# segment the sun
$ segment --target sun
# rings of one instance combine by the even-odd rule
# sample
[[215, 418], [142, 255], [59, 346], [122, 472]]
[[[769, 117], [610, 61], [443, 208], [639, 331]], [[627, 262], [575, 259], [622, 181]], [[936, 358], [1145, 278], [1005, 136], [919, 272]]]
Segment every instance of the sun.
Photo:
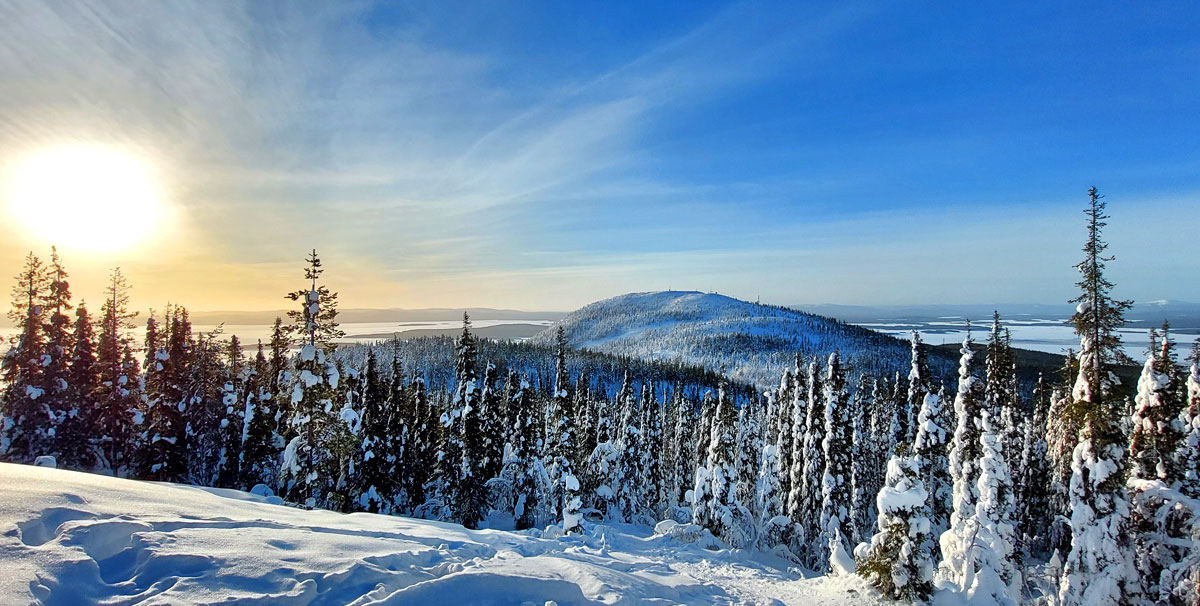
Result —
[[110, 252], [128, 249], [143, 241], [161, 221], [164, 209], [161, 191], [149, 164], [138, 156], [115, 146], [92, 144], [74, 144], [41, 149], [16, 160], [9, 169], [7, 200], [10, 213], [31, 236], [48, 244], [85, 251]]

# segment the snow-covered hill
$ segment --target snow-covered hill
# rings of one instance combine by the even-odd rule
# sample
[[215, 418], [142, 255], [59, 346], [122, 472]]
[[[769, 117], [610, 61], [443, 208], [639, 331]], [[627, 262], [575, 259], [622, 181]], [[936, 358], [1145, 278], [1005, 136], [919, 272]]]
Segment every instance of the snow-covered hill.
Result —
[[[550, 344], [557, 326], [562, 326], [572, 347], [644, 358], [682, 361], [716, 370], [724, 367], [729, 377], [763, 386], [776, 385], [784, 369], [793, 365], [798, 351], [807, 359], [812, 356], [825, 357], [836, 348], [854, 370], [874, 372], [877, 376], [902, 369], [906, 375], [911, 353], [907, 342], [833, 319], [786, 308], [752, 303], [717, 294], [682, 291], [665, 291], [628, 294], [596, 302], [573, 312], [533, 338], [535, 342]], [[930, 357], [935, 372], [943, 372], [952, 367], [953, 361], [936, 354]]]
[[577, 604], [877, 604], [857, 578], [803, 578], [772, 556], [710, 550], [634, 527], [588, 525], [582, 535], [542, 538], [535, 532], [469, 531], [457, 525], [378, 515], [300, 510], [236, 491], [125, 480], [75, 472], [0, 463], [0, 604], [262, 604], [267, 605], [544, 604], [551, 599], [561, 606]]

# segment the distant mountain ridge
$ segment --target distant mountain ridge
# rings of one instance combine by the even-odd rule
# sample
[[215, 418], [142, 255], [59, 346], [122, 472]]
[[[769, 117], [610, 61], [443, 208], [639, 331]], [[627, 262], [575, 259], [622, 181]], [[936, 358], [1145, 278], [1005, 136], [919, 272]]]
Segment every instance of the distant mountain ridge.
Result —
[[[457, 321], [462, 319], [463, 312], [467, 312], [473, 319], [484, 320], [556, 320], [565, 316], [567, 312], [531, 311], [485, 308], [432, 308], [414, 309], [392, 308], [381, 309], [359, 308], [339, 309], [338, 321], [342, 323], [439, 321]], [[198, 324], [261, 325], [273, 323], [276, 317], [287, 318], [287, 310], [268, 310], [264, 311], [190, 311], [191, 322]]]
[[[831, 318], [787, 308], [748, 302], [713, 293], [686, 291], [630, 293], [593, 303], [568, 314], [532, 339], [535, 343], [550, 344], [558, 326], [562, 326], [571, 347], [649, 359], [681, 361], [719, 371], [723, 366], [728, 377], [766, 387], [777, 385], [784, 370], [794, 365], [798, 352], [806, 362], [816, 355], [823, 363], [831, 352], [838, 350], [854, 372], [869, 372], [878, 376], [898, 371], [907, 374], [911, 350], [908, 342]], [[954, 359], [931, 350], [931, 369], [940, 376], [953, 369]]]

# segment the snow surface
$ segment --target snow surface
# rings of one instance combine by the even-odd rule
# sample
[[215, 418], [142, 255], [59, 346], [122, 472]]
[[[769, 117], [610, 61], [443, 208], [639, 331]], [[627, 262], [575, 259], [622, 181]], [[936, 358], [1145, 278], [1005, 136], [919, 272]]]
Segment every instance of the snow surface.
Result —
[[329, 604], [545, 604], [551, 600], [562, 606], [577, 604], [884, 604], [858, 577], [804, 579], [799, 571], [770, 555], [730, 550], [711, 551], [689, 541], [688, 533], [653, 534], [645, 527], [585, 524], [582, 533], [542, 539], [539, 532], [469, 531], [458, 525], [363, 513], [349, 514], [304, 510], [277, 504], [279, 499], [229, 490], [135, 481], [40, 467], [0, 464], [0, 570], [0, 603], [5, 604]]

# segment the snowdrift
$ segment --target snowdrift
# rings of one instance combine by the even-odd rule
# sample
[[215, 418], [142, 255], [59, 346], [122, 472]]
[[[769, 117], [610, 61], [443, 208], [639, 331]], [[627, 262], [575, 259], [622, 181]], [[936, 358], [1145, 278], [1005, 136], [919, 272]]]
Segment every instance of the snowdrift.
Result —
[[770, 556], [726, 550], [714, 551], [639, 527], [588, 525], [583, 534], [543, 539], [538, 532], [469, 531], [457, 525], [388, 516], [309, 511], [273, 503], [271, 499], [236, 491], [134, 481], [40, 467], [0, 464], [0, 570], [0, 604], [283, 604], [287, 605], [520, 604], [598, 605], [603, 604], [876, 604], [859, 579], [806, 578]]

